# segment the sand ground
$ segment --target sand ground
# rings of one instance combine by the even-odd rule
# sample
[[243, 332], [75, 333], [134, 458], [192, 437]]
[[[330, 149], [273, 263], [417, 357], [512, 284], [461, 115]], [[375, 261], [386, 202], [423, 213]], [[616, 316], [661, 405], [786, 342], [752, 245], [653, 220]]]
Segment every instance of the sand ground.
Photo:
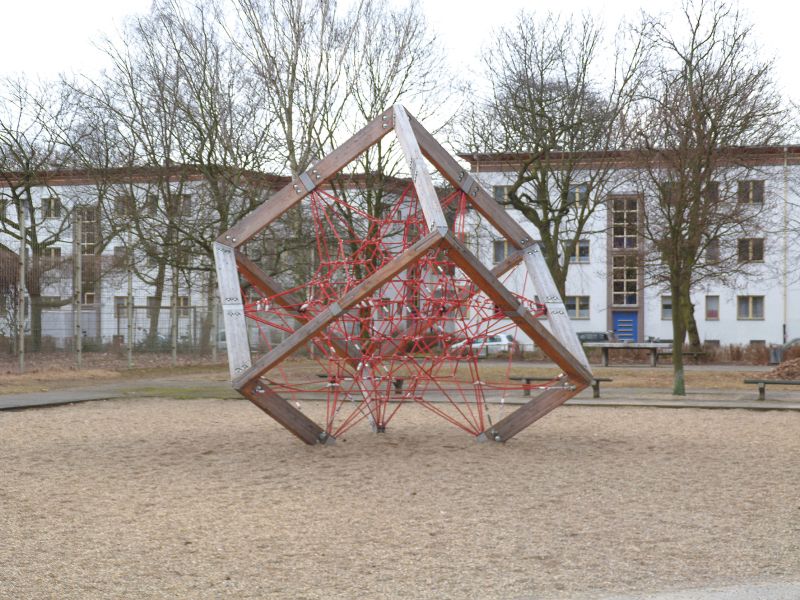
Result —
[[[481, 444], [420, 408], [405, 406], [386, 435], [374, 435], [363, 425], [332, 446], [306, 447], [244, 400], [120, 400], [0, 414], [0, 598], [567, 598], [747, 582], [800, 580], [800, 413], [568, 407], [558, 409], [505, 445]], [[324, 406], [310, 401], [303, 409], [318, 419]]]

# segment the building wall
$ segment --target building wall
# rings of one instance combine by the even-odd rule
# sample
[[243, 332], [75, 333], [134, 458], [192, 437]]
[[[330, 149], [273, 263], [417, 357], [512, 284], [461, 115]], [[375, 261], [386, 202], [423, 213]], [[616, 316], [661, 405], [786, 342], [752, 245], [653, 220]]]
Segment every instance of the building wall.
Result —
[[[752, 341], [761, 341], [775, 345], [800, 336], [800, 271], [797, 267], [800, 256], [791, 225], [800, 223], [800, 195], [797, 190], [800, 179], [800, 164], [755, 164], [749, 175], [734, 175], [728, 185], [735, 186], [737, 178], [765, 179], [764, 207], [758, 218], [741, 237], [765, 238], [763, 263], [753, 264], [747, 274], [737, 277], [734, 282], [707, 281], [697, 286], [692, 295], [698, 327], [701, 339], [724, 344], [746, 344]], [[612, 328], [611, 316], [616, 307], [611, 305], [609, 291], [609, 265], [612, 249], [606, 232], [608, 223], [608, 206], [602, 204], [595, 212], [587, 228], [593, 231], [588, 237], [590, 241], [590, 261], [584, 264], [574, 263], [570, 265], [566, 286], [566, 295], [590, 296], [590, 314], [588, 319], [572, 319], [576, 331], [606, 331]], [[640, 299], [639, 339], [655, 338], [672, 339], [672, 321], [662, 317], [662, 296], [669, 295], [669, 291], [647, 280]], [[738, 296], [764, 296], [764, 319], [744, 320], [737, 317], [737, 300]], [[482, 171], [473, 164], [473, 173], [488, 190], [512, 183], [516, 173], [514, 169]], [[478, 255], [488, 265], [492, 263], [492, 242], [497, 234], [482, 226], [475, 237], [479, 240]], [[620, 169], [609, 189], [615, 194], [637, 193], [636, 187], [631, 182], [631, 169]], [[719, 319], [706, 319], [705, 304], [708, 295], [719, 295]], [[539, 237], [532, 225], [515, 209], [507, 209], [535, 238]], [[519, 275], [512, 283], [516, 291], [521, 291]]]

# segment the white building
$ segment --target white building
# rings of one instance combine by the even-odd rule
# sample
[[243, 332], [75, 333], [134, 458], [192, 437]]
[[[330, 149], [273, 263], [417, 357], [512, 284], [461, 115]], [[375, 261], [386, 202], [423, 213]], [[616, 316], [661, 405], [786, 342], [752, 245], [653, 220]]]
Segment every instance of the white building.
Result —
[[[692, 295], [701, 340], [711, 344], [781, 343], [800, 336], [800, 254], [797, 243], [800, 220], [800, 146], [735, 149], [746, 158], [747, 168], [738, 167], [728, 182], [720, 183], [735, 202], [737, 197], [759, 205], [759, 215], [753, 219], [750, 229], [737, 239], [725, 240], [746, 266], [746, 273], [727, 283], [709, 280], [696, 287]], [[662, 286], [650, 284], [638, 250], [642, 249], [643, 239], [637, 232], [645, 206], [644, 197], [636, 183], [636, 169], [633, 153], [619, 152], [615, 161], [615, 171], [604, 200], [593, 214], [570, 266], [566, 285], [565, 302], [577, 332], [615, 331], [620, 338], [644, 341], [649, 338], [672, 339], [671, 293]], [[468, 162], [474, 176], [499, 199], [514, 180], [524, 155], [510, 154], [461, 154], [461, 158]], [[489, 264], [503, 259], [508, 249], [490, 229], [477, 226], [475, 245], [483, 261]], [[538, 232], [517, 210], [508, 209], [536, 240]]]

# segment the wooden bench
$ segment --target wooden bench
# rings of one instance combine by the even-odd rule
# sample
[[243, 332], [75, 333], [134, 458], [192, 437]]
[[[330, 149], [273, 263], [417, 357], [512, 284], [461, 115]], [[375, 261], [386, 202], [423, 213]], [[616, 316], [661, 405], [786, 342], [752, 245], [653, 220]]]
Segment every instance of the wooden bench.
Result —
[[757, 384], [759, 394], [758, 401], [765, 401], [766, 384], [787, 385], [800, 385], [800, 381], [794, 380], [758, 379], [745, 379], [744, 384]]
[[[509, 379], [516, 381], [523, 381], [528, 386], [533, 382], [547, 382], [555, 380], [551, 377], [533, 376], [513, 376]], [[601, 377], [593, 379], [591, 385], [593, 392], [593, 398], [600, 398], [600, 382], [610, 382], [614, 379]], [[523, 391], [523, 396], [531, 396], [531, 390], [527, 387]]]
[[[405, 378], [401, 377], [395, 377], [392, 381], [394, 388], [395, 394], [401, 394], [403, 389]], [[336, 383], [336, 378], [330, 378], [329, 374], [319, 373], [316, 375], [320, 378], [324, 378], [329, 379], [331, 383]], [[352, 379], [347, 377], [342, 379]]]

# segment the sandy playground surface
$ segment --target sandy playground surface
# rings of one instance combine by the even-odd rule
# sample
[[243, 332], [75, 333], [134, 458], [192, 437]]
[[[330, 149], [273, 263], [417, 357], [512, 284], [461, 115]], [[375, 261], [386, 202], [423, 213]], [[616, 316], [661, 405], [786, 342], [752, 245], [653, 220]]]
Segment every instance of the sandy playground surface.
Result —
[[[0, 414], [0, 598], [553, 598], [602, 597], [603, 593], [674, 589], [721, 583], [800, 580], [800, 417], [799, 413], [563, 407], [506, 444], [481, 444], [420, 408], [405, 407], [384, 436], [359, 426], [334, 446], [306, 447], [245, 401], [123, 400]], [[322, 404], [306, 403], [303, 410], [319, 418]]]

